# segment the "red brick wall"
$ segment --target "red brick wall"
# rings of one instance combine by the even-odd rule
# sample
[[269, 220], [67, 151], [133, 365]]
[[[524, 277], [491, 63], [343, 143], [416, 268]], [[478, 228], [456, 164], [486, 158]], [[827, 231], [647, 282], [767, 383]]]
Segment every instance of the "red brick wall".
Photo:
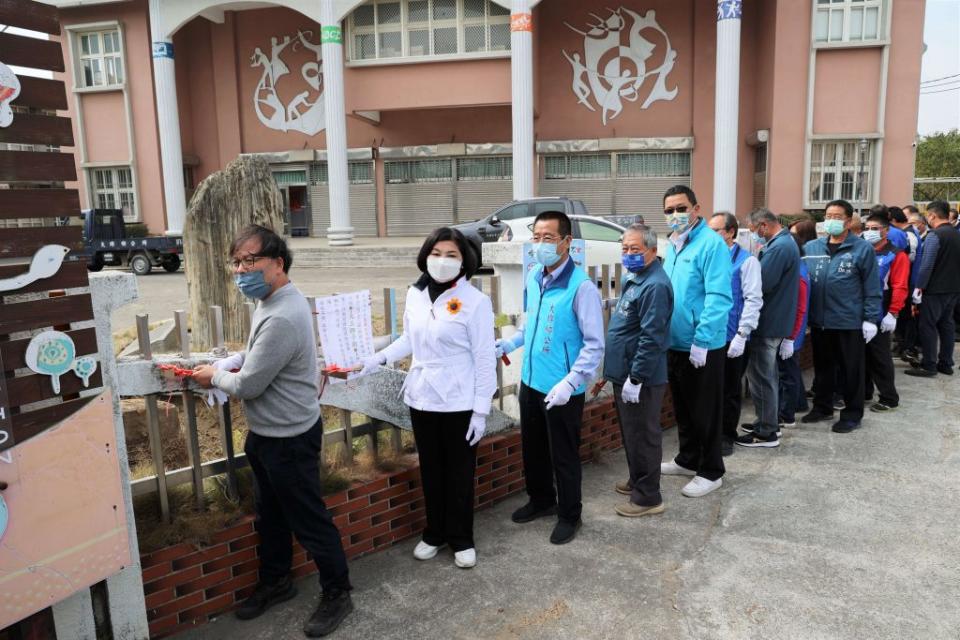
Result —
[[[256, 553], [257, 535], [253, 529], [253, 516], [247, 516], [239, 523], [214, 535], [211, 546], [200, 548], [187, 542], [143, 555], [141, 561], [151, 637], [162, 637], [205, 622], [211, 617], [229, 611], [250, 594], [257, 580], [258, 559]], [[418, 467], [382, 476], [324, 498], [340, 531], [347, 556], [352, 559], [389, 546], [419, 533], [425, 524], [423, 498]], [[519, 430], [486, 437], [478, 447], [476, 482], [476, 508], [486, 508], [524, 489]], [[581, 459], [588, 462], [596, 452], [618, 449], [621, 445], [619, 427], [612, 398], [586, 405], [582, 434]], [[313, 573], [316, 569], [305, 550], [295, 543], [292, 572], [298, 577]], [[669, 393], [661, 416], [665, 428], [675, 425]]]

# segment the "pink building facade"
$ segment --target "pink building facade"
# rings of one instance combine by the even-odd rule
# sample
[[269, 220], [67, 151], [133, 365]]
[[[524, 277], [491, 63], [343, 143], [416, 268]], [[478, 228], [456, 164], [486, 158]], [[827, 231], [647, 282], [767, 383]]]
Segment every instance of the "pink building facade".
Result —
[[[579, 0], [388, 0], [255, 3], [172, 0], [93, 2], [59, 1], [75, 131], [81, 202], [90, 207], [128, 207], [128, 219], [144, 222], [155, 233], [182, 229], [183, 201], [201, 180], [241, 154], [264, 154], [288, 202], [291, 234], [324, 236], [332, 227], [356, 236], [420, 235], [441, 224], [473, 220], [520, 195], [563, 195], [583, 199], [591, 213], [640, 214], [659, 224], [662, 191], [671, 184], [690, 183], [707, 212], [725, 205], [741, 215], [760, 205], [784, 214], [819, 209], [838, 196], [866, 206], [879, 202], [902, 204], [911, 199], [925, 0], [617, 0], [614, 4]], [[717, 37], [727, 10], [736, 21], [737, 36]], [[326, 4], [341, 30], [319, 25]], [[513, 97], [525, 87], [533, 93], [529, 109]], [[183, 196], [172, 188], [170, 175], [183, 180]], [[342, 51], [342, 65], [329, 51]], [[172, 64], [172, 75], [157, 63]]]

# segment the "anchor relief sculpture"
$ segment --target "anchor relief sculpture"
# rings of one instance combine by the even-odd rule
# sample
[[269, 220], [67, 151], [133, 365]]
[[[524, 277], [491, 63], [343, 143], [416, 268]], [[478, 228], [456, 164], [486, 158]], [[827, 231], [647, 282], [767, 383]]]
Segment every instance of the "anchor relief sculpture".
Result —
[[[620, 114], [624, 108], [624, 101], [635, 102], [640, 99], [642, 87], [647, 78], [655, 78], [655, 83], [639, 108], [646, 109], [658, 100], [672, 101], [677, 95], [679, 88], [667, 89], [667, 79], [675, 64], [677, 53], [672, 47], [669, 37], [659, 24], [654, 10], [647, 11], [643, 16], [622, 6], [616, 10], [608, 9], [610, 15], [605, 18], [592, 13], [588, 14], [594, 19], [584, 31], [565, 23], [568, 28], [583, 36], [583, 52], [562, 52], [572, 67], [573, 76], [571, 88], [579, 103], [591, 111], [600, 109], [603, 126]], [[660, 65], [648, 70], [647, 65], [659, 46], [664, 48], [663, 60]], [[642, 35], [651, 31], [658, 33], [663, 41], [656, 45]]]
[[[310, 41], [313, 31], [298, 30], [296, 38], [288, 35], [281, 37], [271, 37], [269, 56], [258, 46], [251, 57], [251, 67], [264, 69], [254, 93], [254, 108], [259, 121], [268, 128], [285, 132], [294, 131], [313, 136], [325, 128], [325, 113], [323, 101], [323, 83], [321, 45]], [[300, 47], [311, 52], [314, 59], [302, 64], [300, 70], [301, 90], [284, 103], [277, 85], [286, 90], [282, 95], [287, 95], [300, 88], [293, 82], [280, 82], [283, 77], [291, 75], [288, 80], [296, 80], [283, 58], [284, 51], [289, 47], [294, 53]]]

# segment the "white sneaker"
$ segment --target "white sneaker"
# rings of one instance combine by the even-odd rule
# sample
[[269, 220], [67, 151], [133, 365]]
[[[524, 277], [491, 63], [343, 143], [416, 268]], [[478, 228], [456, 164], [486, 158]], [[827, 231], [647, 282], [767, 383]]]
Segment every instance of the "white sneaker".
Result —
[[421, 540], [415, 548], [413, 554], [416, 559], [421, 560], [428, 560], [434, 558], [437, 554], [440, 546], [435, 546], [428, 544]]
[[470, 548], [461, 551], [455, 552], [455, 563], [457, 567], [466, 569], [474, 567], [476, 564], [476, 552], [474, 548]]
[[661, 475], [673, 475], [696, 476], [696, 471], [688, 469], [677, 464], [672, 460], [669, 462], [661, 462]]
[[695, 476], [681, 491], [684, 496], [691, 497], [702, 497], [719, 488], [722, 484], [722, 478], [712, 481], [700, 476]]

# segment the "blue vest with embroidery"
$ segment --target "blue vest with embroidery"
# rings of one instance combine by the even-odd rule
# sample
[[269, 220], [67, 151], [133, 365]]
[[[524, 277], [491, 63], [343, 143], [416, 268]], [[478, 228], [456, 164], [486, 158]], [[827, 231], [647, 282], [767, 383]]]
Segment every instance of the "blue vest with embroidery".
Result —
[[[583, 335], [580, 330], [574, 308], [574, 302], [578, 288], [589, 277], [570, 260], [561, 273], [541, 292], [543, 267], [539, 265], [531, 271], [526, 284], [526, 303], [525, 348], [522, 366], [522, 381], [529, 387], [546, 394], [569, 373], [583, 346]], [[573, 394], [584, 394], [586, 385], [582, 384]]]
[[726, 339], [728, 343], [733, 339], [739, 327], [740, 318], [743, 310], [744, 304], [741, 275], [741, 267], [750, 254], [739, 245], [735, 243], [731, 248], [732, 270], [732, 292], [733, 304], [728, 319]]

